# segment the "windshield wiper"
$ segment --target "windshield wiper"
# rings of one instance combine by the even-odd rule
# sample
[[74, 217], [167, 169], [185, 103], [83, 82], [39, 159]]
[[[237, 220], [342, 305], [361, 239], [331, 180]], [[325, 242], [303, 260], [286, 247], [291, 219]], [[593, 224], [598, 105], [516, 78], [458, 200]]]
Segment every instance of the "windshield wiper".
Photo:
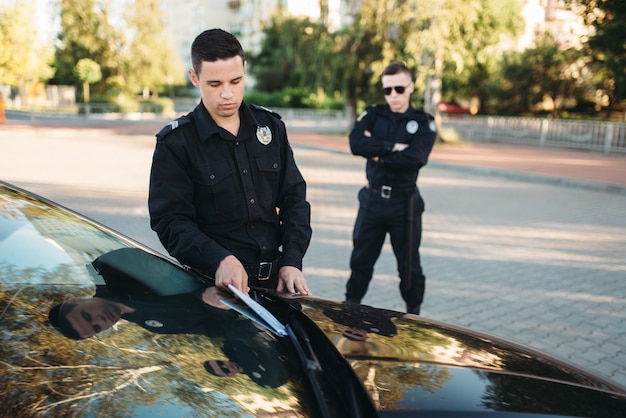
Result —
[[[288, 315], [289, 318], [286, 325], [279, 321], [276, 316], [258, 302], [246, 294], [229, 285], [231, 291], [238, 297], [239, 301], [225, 299], [221, 301], [274, 334], [280, 337], [288, 337], [300, 363], [302, 371], [312, 390], [312, 401], [317, 405], [319, 416], [326, 418], [347, 416], [354, 417], [377, 417], [377, 411], [370, 397], [351, 367], [317, 326], [305, 316], [301, 314]], [[266, 292], [256, 292], [255, 295], [280, 304], [278, 300], [269, 299]]]
[[239, 300], [226, 299], [222, 299], [221, 302], [280, 337], [288, 336], [292, 343], [305, 375], [313, 391], [314, 397], [320, 413], [322, 417], [331, 417], [331, 415], [316, 373], [323, 371], [306, 334], [296, 322], [296, 330], [290, 325], [284, 325], [269, 311], [249, 296], [232, 285], [229, 285], [229, 289]]
[[331, 417], [329, 409], [316, 373], [323, 371], [306, 334], [299, 325], [295, 321], [296, 331], [289, 323], [286, 327], [289, 336], [295, 348], [303, 369], [313, 390], [314, 396], [322, 417]]

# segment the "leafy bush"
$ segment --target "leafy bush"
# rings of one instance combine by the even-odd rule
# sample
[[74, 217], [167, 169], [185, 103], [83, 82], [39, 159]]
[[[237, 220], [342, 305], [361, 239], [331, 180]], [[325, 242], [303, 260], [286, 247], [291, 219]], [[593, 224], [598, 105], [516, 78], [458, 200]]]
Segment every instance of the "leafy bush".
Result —
[[331, 96], [326, 95], [323, 91], [313, 92], [305, 88], [297, 88], [289, 87], [282, 90], [272, 92], [250, 91], [245, 96], [246, 103], [252, 103], [268, 107], [281, 108], [305, 108], [342, 110], [345, 106], [345, 100], [338, 92]]
[[283, 93], [279, 91], [273, 92], [269, 92], [251, 91], [245, 95], [244, 99], [247, 103], [251, 103], [261, 105], [269, 108], [274, 107], [288, 107], [285, 103], [285, 99]]
[[169, 113], [174, 111], [174, 102], [169, 98], [164, 97], [160, 98], [147, 100], [139, 100], [139, 109], [141, 112], [156, 113]]

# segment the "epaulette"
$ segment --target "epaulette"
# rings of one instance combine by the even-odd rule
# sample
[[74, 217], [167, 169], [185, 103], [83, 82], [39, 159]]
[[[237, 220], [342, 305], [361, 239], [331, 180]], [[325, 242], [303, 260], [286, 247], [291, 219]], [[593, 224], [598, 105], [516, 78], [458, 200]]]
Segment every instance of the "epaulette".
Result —
[[264, 111], [269, 113], [273, 116], [279, 119], [282, 119], [282, 117], [277, 113], [270, 109], [266, 108], [266, 107], [254, 104], [249, 104], [249, 107], [255, 110], [259, 110]]
[[161, 140], [168, 134], [179, 127], [187, 124], [191, 123], [191, 117], [187, 114], [176, 119], [172, 121], [166, 125], [156, 134], [157, 140]]
[[385, 108], [385, 105], [381, 105], [373, 104], [372, 105], [368, 105], [358, 116], [356, 120], [358, 122], [360, 122], [366, 115], [370, 114], [379, 115], [383, 113]]

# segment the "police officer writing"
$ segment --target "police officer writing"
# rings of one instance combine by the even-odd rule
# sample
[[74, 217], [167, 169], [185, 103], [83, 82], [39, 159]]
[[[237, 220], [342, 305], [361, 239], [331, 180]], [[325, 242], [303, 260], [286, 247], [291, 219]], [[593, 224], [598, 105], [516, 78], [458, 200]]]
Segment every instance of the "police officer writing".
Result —
[[278, 115], [264, 108], [243, 102], [246, 67], [244, 52], [238, 40], [231, 34], [220, 29], [211, 29], [198, 34], [191, 47], [192, 68], [188, 72], [193, 85], [200, 90], [201, 102], [193, 111], [167, 125], [158, 133], [150, 177], [149, 204], [151, 226], [168, 252], [182, 263], [215, 278], [216, 286], [225, 289], [231, 284], [246, 293], [251, 286], [265, 287], [293, 293], [310, 294], [302, 270], [302, 261], [311, 239], [310, 206], [306, 199], [306, 184], [295, 162], [284, 124]]
[[387, 232], [389, 235], [400, 278], [400, 293], [406, 304], [407, 312], [419, 314], [424, 295], [425, 277], [422, 270], [419, 252], [422, 228], [422, 214], [424, 210], [424, 202], [416, 186], [419, 170], [426, 164], [436, 138], [436, 130], [432, 116], [416, 109], [411, 105], [410, 97], [414, 89], [411, 72], [402, 62], [393, 62], [386, 67], [382, 74], [383, 93], [387, 104], [370, 106], [358, 117], [349, 136], [349, 140], [352, 153], [366, 158], [366, 176], [369, 183], [358, 192], [359, 208], [353, 231], [353, 249], [350, 261], [351, 275], [346, 284], [346, 301], [360, 303], [366, 293], [373, 274], [375, 264], [380, 255]]

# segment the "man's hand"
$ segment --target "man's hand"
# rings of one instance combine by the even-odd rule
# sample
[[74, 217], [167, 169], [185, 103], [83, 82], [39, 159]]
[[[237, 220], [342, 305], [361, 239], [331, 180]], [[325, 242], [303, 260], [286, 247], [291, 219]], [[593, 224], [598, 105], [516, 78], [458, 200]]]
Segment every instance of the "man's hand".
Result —
[[299, 293], [301, 295], [310, 295], [310, 292], [307, 286], [306, 280], [301, 270], [292, 266], [284, 266], [280, 268], [278, 276], [278, 283], [277, 292]]
[[221, 289], [228, 290], [228, 285], [232, 284], [235, 287], [245, 293], [248, 293], [249, 289], [248, 284], [248, 274], [240, 261], [234, 255], [229, 255], [223, 259], [219, 264], [215, 274], [215, 286]]
[[[394, 143], [394, 146], [393, 146], [391, 151], [394, 152], [402, 151], [407, 148], [408, 148], [409, 144], [399, 143]], [[380, 157], [378, 156], [373, 156], [375, 157], [371, 157], [371, 160], [376, 163], [380, 161]], [[369, 131], [365, 131], [366, 134], [369, 134]]]
[[392, 149], [392, 152], [402, 151], [407, 148], [408, 148], [409, 145], [404, 143], [395, 143]]

